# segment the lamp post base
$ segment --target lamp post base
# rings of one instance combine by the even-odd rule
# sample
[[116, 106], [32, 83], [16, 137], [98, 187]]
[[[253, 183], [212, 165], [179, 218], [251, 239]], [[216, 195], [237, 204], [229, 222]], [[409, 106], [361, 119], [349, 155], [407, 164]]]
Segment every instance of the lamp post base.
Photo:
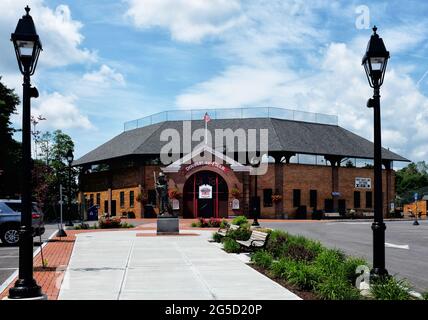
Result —
[[13, 299], [24, 299], [37, 298], [41, 298], [44, 296], [39, 285], [37, 285], [36, 281], [33, 279], [30, 280], [18, 279], [15, 283], [14, 287], [10, 288], [8, 298], [12, 300]]
[[252, 226], [254, 226], [259, 227], [260, 225], [258, 221], [256, 220], [254, 220], [252, 224]]
[[374, 282], [385, 279], [389, 277], [388, 271], [384, 268], [373, 268], [370, 272], [370, 282]]
[[60, 229], [59, 229], [56, 235], [58, 237], [67, 237], [67, 235], [63, 228], [62, 228]]
[[413, 225], [420, 225], [418, 221], [416, 219], [413, 223]]

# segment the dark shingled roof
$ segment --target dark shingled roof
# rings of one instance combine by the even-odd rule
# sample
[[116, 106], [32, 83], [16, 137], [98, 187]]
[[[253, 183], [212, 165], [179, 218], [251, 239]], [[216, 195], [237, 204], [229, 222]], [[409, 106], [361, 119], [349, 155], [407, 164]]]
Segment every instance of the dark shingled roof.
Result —
[[[373, 143], [339, 126], [271, 118], [250, 118], [246, 119], [225, 119], [211, 120], [207, 126], [212, 133], [216, 129], [230, 129], [235, 130], [241, 128], [247, 132], [248, 129], [269, 129], [269, 152], [282, 151], [307, 154], [329, 155], [373, 159]], [[131, 155], [159, 154], [162, 148], [167, 142], [161, 141], [160, 136], [162, 131], [169, 128], [177, 130], [182, 137], [183, 121], [167, 121], [127, 131], [120, 134], [77, 160], [72, 164], [77, 165], [88, 164], [119, 157]], [[405, 158], [388, 150], [382, 149], [382, 158], [387, 160], [402, 161], [410, 161]], [[191, 125], [192, 132], [197, 129], [204, 128], [204, 120], [192, 120]], [[201, 142], [192, 142], [194, 146]]]

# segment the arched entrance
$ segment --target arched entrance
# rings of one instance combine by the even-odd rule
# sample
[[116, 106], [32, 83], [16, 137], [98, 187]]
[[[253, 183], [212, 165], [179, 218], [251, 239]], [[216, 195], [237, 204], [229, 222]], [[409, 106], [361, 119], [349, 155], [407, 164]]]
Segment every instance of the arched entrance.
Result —
[[[183, 190], [183, 218], [194, 218], [201, 217], [205, 218], [214, 217], [227, 217], [228, 201], [228, 189], [226, 181], [221, 176], [215, 172], [206, 170], [208, 171], [200, 171], [190, 176], [185, 183]], [[205, 190], [200, 190], [201, 185], [205, 189]], [[204, 191], [209, 191], [211, 188], [211, 192], [202, 192]]]

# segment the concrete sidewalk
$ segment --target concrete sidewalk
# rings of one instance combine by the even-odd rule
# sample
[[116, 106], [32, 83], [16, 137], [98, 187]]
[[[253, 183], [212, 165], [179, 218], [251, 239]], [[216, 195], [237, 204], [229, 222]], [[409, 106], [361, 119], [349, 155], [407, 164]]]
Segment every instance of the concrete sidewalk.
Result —
[[[177, 236], [154, 236], [152, 229], [142, 231], [122, 231], [83, 233], [78, 235], [69, 265], [60, 290], [59, 299], [152, 299], [173, 300], [177, 299], [190, 300], [234, 299], [253, 300], [270, 299], [299, 300], [299, 297], [245, 264], [237, 255], [227, 254], [216, 245], [207, 241], [213, 231], [191, 231], [199, 235]], [[182, 232], [189, 233], [190, 229]]]

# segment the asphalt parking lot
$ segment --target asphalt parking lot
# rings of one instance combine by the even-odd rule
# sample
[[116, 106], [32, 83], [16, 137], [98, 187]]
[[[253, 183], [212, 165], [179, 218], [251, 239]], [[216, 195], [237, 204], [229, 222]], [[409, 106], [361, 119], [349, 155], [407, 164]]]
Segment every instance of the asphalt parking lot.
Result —
[[[413, 226], [411, 221], [386, 221], [386, 267], [390, 274], [395, 274], [400, 278], [405, 278], [413, 285], [414, 289], [420, 292], [428, 291], [428, 221], [422, 220], [419, 226]], [[352, 221], [328, 222], [308, 222], [277, 222], [271, 223], [267, 222], [261, 223], [262, 226], [284, 230], [292, 234], [299, 234], [319, 241], [329, 247], [342, 249], [346, 254], [365, 258], [370, 264], [372, 260], [372, 237], [371, 222]]]
[[[19, 256], [19, 251], [18, 247], [10, 247], [3, 245], [0, 241], [0, 287], [18, 268]], [[57, 231], [58, 227], [57, 224], [45, 224], [46, 231], [42, 236], [42, 241], [47, 240], [53, 233]], [[34, 237], [34, 251], [38, 249], [40, 245], [39, 241], [39, 237]]]

